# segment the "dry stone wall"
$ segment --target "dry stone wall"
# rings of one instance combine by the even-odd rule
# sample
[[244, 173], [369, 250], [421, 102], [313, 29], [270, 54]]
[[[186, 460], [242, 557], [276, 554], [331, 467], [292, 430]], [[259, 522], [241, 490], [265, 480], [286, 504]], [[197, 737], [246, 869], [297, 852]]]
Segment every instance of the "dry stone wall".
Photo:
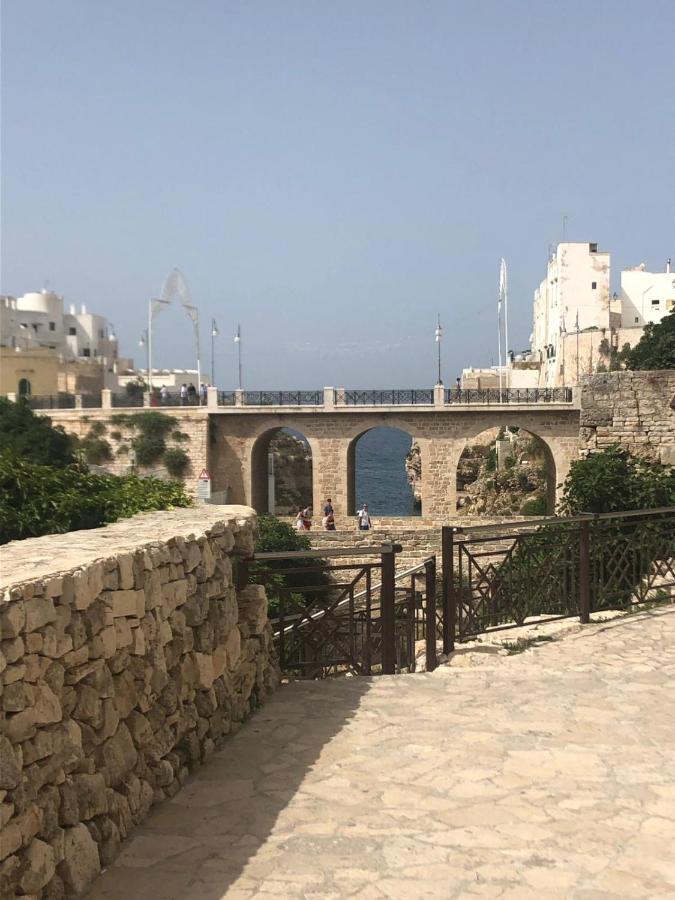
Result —
[[192, 768], [207, 758], [278, 682], [263, 587], [235, 588], [233, 573], [237, 558], [253, 552], [255, 514], [247, 507], [208, 507], [138, 516], [105, 528], [13, 542], [0, 549], [0, 897], [78, 897], [117, 853], [121, 842], [157, 802], [176, 793]]
[[675, 371], [623, 371], [591, 376], [583, 380], [581, 397], [580, 444], [583, 453], [618, 444], [634, 453], [660, 460], [663, 464], [675, 464]]

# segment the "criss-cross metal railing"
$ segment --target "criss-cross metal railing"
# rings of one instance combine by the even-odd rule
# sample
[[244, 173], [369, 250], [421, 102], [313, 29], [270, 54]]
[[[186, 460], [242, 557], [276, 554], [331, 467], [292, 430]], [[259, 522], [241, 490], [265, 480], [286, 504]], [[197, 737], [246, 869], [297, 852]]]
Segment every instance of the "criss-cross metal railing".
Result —
[[471, 404], [492, 405], [505, 403], [520, 404], [571, 403], [573, 398], [572, 389], [565, 387], [542, 389], [538, 388], [518, 389], [513, 388], [505, 389], [494, 388], [472, 389], [450, 388], [445, 390], [445, 402], [449, 404]]
[[445, 610], [444, 651], [451, 651], [455, 640], [462, 641], [493, 628], [521, 625], [532, 619], [579, 616], [581, 621], [588, 621], [591, 613], [603, 609], [625, 609], [648, 600], [675, 600], [675, 506], [660, 509], [537, 520], [497, 526], [492, 525], [442, 529], [443, 601]]
[[344, 390], [344, 404], [349, 405], [432, 405], [434, 401], [433, 389], [416, 389], [398, 390]]
[[435, 599], [435, 561], [433, 557], [397, 576], [395, 572], [395, 557], [401, 548], [397, 545], [384, 545], [359, 549], [359, 556], [367, 558], [354, 563], [345, 558], [354, 556], [354, 548], [288, 553], [258, 553], [253, 557], [251, 575], [266, 585], [272, 606], [271, 617], [282, 671], [296, 676], [313, 678], [349, 672], [364, 675], [414, 671], [416, 666], [416, 641], [426, 639], [426, 665], [430, 671], [436, 664], [437, 613]]
[[244, 391], [242, 397], [243, 405], [262, 406], [319, 406], [323, 404], [323, 391], [308, 390], [310, 391]]

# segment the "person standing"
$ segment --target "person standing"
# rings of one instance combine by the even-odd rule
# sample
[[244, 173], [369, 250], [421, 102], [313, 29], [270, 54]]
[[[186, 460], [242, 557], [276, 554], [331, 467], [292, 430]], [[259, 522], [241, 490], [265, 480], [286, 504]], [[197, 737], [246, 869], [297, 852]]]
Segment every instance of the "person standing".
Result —
[[168, 391], [166, 385], [162, 385], [160, 389], [160, 399], [162, 404], [166, 404], [168, 399]]
[[365, 502], [357, 514], [358, 527], [360, 531], [371, 530], [372, 524], [368, 510], [368, 506]]
[[323, 513], [324, 517], [333, 516], [334, 514], [334, 510], [332, 504], [331, 498], [327, 498], [326, 502], [324, 506]]
[[207, 387], [205, 383], [200, 383], [200, 395], [202, 404], [207, 404]]
[[188, 398], [188, 402], [191, 404], [196, 404], [197, 400], [197, 390], [194, 384], [191, 381], [187, 388]]
[[187, 384], [183, 383], [180, 388], [180, 401], [183, 406], [187, 404], [188, 397], [188, 393]]

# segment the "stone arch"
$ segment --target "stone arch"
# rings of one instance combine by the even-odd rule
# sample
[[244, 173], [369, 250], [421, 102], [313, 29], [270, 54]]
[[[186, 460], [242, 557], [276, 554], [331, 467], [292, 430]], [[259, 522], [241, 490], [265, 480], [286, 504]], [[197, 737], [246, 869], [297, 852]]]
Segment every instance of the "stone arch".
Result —
[[[411, 443], [417, 436], [411, 424], [404, 419], [388, 418], [386, 420], [378, 421], [366, 427], [361, 427], [352, 435], [346, 447], [346, 477], [347, 499], [346, 510], [348, 516], [355, 516], [358, 502], [365, 498], [356, 498], [356, 447], [361, 438], [367, 434], [377, 429], [383, 428], [396, 430], [405, 433], [410, 439]], [[422, 442], [420, 442], [420, 451], [423, 456]], [[403, 467], [403, 459], [400, 463]], [[425, 499], [422, 498], [422, 505]]]
[[317, 498], [315, 494], [317, 453], [314, 439], [308, 436], [301, 424], [290, 422], [284, 422], [264, 429], [253, 438], [250, 450], [250, 462], [249, 466], [250, 482], [249, 501], [251, 506], [260, 514], [269, 512], [268, 483], [268, 456], [270, 444], [274, 436], [285, 428], [298, 433], [309, 443], [312, 467], [312, 488], [311, 505], [314, 515], [318, 515]]
[[19, 396], [30, 396], [32, 392], [30, 380], [24, 377], [19, 380], [18, 385], [18, 392]]
[[517, 414], [511, 415], [504, 413], [499, 417], [500, 421], [492, 421], [484, 425], [477, 425], [472, 428], [471, 433], [463, 435], [463, 441], [459, 447], [454, 462], [454, 483], [457, 483], [457, 472], [462, 454], [481, 434], [494, 428], [508, 426], [516, 427], [538, 440], [545, 458], [547, 475], [547, 488], [546, 495], [548, 515], [553, 515], [556, 509], [558, 476], [566, 473], [567, 467], [562, 460], [558, 461], [556, 443], [545, 434], [540, 433], [544, 430], [534, 428], [528, 423], [520, 419]]

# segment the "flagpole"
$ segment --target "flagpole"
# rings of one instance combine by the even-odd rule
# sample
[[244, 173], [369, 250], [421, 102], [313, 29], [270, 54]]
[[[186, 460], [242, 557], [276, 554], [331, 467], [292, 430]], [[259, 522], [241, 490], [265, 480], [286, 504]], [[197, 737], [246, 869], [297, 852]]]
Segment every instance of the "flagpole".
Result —
[[152, 329], [153, 307], [153, 300], [151, 297], [148, 302], [148, 351], [147, 355], [148, 359], [148, 379], [147, 377], [149, 397], [152, 397]]
[[215, 387], [215, 374], [214, 351], [215, 327], [215, 322], [212, 318], [211, 337], [211, 386]]
[[198, 400], [198, 405], [202, 405], [201, 375], [200, 348], [199, 321], [198, 309], [195, 308], [196, 311], [195, 322], [197, 361], [198, 388], [197, 392]]
[[506, 376], [506, 390], [509, 391], [510, 373], [509, 366], [510, 360], [508, 342], [508, 282], [507, 267], [504, 259], [503, 261], [504, 271], [504, 308], [505, 330], [505, 354]]
[[498, 298], [498, 362], [499, 384], [499, 403], [502, 403], [502, 356], [501, 352], [502, 346], [502, 337], [501, 318], [502, 304], [503, 272], [503, 259], [500, 268], [500, 278]]

